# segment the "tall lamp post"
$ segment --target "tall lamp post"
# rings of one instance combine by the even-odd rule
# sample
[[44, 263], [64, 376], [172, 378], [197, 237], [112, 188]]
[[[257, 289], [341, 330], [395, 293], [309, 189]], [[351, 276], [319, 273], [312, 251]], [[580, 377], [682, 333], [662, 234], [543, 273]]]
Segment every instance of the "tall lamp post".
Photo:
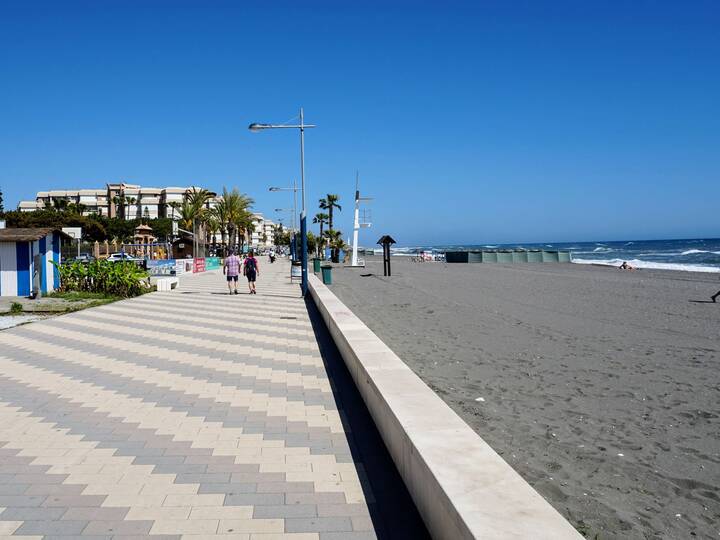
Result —
[[308, 284], [307, 236], [306, 211], [305, 183], [304, 166], [304, 132], [306, 128], [313, 128], [317, 126], [304, 123], [304, 112], [301, 107], [299, 116], [300, 124], [273, 124], [253, 123], [248, 126], [249, 130], [255, 132], [270, 129], [299, 129], [300, 135], [300, 156], [302, 204], [301, 205], [300, 229], [302, 240], [301, 254], [302, 266], [302, 274], [301, 289], [303, 297], [307, 294]]
[[270, 187], [269, 190], [270, 192], [293, 191], [293, 207], [292, 226], [293, 230], [295, 227], [295, 223], [297, 212], [297, 193], [298, 189], [296, 184], [296, 180], [293, 180], [293, 187]]
[[[275, 208], [274, 210], [279, 216], [287, 212], [291, 217], [291, 225], [290, 229], [295, 240], [297, 235], [297, 231], [295, 228], [295, 223], [294, 214], [292, 209], [279, 208]], [[290, 247], [290, 255], [293, 262], [297, 260], [297, 240], [291, 242]]]

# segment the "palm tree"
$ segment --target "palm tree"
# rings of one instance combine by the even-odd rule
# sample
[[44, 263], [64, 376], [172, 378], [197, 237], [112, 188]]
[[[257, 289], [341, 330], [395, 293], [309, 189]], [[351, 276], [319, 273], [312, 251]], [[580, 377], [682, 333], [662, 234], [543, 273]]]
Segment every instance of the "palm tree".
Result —
[[327, 194], [327, 197], [319, 200], [319, 206], [321, 209], [328, 210], [329, 215], [328, 220], [329, 229], [333, 231], [333, 211], [336, 207], [340, 212], [343, 208], [338, 204], [339, 196], [336, 194]]
[[177, 207], [180, 228], [181, 228], [187, 231], [192, 231], [195, 220], [198, 218], [198, 211], [197, 207], [190, 203], [189, 199], [184, 199]]
[[328, 222], [329, 218], [328, 214], [322, 213], [317, 213], [313, 219], [313, 223], [319, 223], [319, 234], [317, 242], [317, 253], [320, 254], [320, 250], [322, 249], [322, 245], [324, 240], [323, 231], [324, 224]]
[[[138, 198], [125, 196], [124, 198], [124, 202], [127, 206], [128, 208], [127, 209], [129, 213], [129, 211], [131, 206], [135, 205], [137, 203], [137, 199]], [[127, 214], [124, 209], [123, 214], [124, 218]]]
[[221, 235], [221, 244], [224, 251], [226, 248], [226, 240], [228, 229], [228, 209], [226, 200], [223, 196], [218, 202], [216, 206], [210, 211], [214, 219], [218, 226], [218, 229]]
[[332, 262], [339, 263], [339, 251], [345, 248], [345, 244], [342, 238], [342, 231], [329, 230], [325, 231], [325, 236], [328, 240], [328, 244], [331, 249], [331, 258]]
[[249, 226], [252, 222], [252, 215], [249, 210], [253, 203], [253, 199], [245, 194], [240, 193], [238, 189], [234, 188], [230, 192], [224, 186], [223, 191], [223, 195], [221, 203], [223, 207], [222, 211], [227, 222], [230, 246], [234, 247], [237, 242], [237, 234], [242, 231], [243, 233], [248, 230]]
[[200, 211], [201, 209], [205, 208], [207, 203], [212, 197], [211, 193], [207, 189], [194, 187], [190, 190], [187, 190], [185, 194], [185, 198], [194, 206]]
[[180, 203], [176, 201], [172, 201], [167, 204], [172, 210], [171, 217], [172, 220], [176, 219], [175, 218], [175, 214], [178, 210], [180, 206]]
[[80, 203], [70, 203], [66, 205], [66, 210], [71, 213], [76, 213], [74, 214], [82, 215], [85, 211], [87, 207], [84, 204]]
[[206, 212], [203, 216], [202, 220], [205, 231], [206, 237], [206, 244], [212, 244], [215, 248], [215, 235], [219, 229], [219, 224], [217, 220], [212, 212]]
[[65, 199], [57, 198], [53, 198], [52, 201], [53, 209], [58, 212], [63, 212], [67, 210], [69, 206], [69, 201]]

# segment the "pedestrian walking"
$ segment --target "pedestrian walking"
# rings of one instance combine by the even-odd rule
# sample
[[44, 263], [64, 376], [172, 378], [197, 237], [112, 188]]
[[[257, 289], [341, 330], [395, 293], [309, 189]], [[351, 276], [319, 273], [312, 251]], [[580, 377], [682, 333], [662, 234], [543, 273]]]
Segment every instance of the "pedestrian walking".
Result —
[[223, 273], [226, 277], [229, 294], [239, 294], [237, 289], [238, 285], [239, 271], [241, 263], [240, 259], [235, 254], [231, 249], [229, 256], [225, 258], [223, 269]]
[[248, 281], [249, 293], [252, 294], [256, 294], [256, 280], [260, 273], [257, 259], [254, 256], [253, 250], [250, 250], [245, 259], [243, 265], [243, 273], [246, 277]]

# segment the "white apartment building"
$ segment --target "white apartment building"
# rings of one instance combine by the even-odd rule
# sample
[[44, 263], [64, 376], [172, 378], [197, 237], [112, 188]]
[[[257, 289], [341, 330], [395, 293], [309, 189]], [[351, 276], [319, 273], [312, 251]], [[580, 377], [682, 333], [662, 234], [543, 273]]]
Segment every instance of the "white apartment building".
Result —
[[[19, 201], [18, 210], [25, 212], [33, 211], [54, 205], [54, 201], [62, 200], [71, 203], [84, 205], [83, 215], [96, 214], [109, 217], [125, 216], [128, 221], [132, 219], [165, 217], [176, 218], [171, 202], [181, 204], [186, 194], [194, 188], [190, 187], [176, 187], [156, 188], [124, 183], [107, 183], [105, 189], [59, 190], [44, 191], [38, 192], [34, 201]], [[219, 198], [213, 193], [213, 197], [208, 204], [209, 208], [215, 207]]]
[[255, 213], [253, 216], [253, 221], [254, 229], [251, 234], [249, 239], [249, 243], [253, 248], [264, 247], [271, 247], [274, 243], [274, 232], [275, 224], [270, 220], [266, 220], [262, 213]]

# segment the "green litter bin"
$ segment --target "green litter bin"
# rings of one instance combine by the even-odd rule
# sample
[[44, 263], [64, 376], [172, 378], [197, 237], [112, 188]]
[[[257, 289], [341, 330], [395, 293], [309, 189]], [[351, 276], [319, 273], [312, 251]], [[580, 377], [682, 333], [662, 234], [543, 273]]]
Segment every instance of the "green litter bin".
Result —
[[324, 265], [321, 267], [322, 273], [322, 280], [325, 285], [329, 285], [332, 284], [332, 266], [330, 265]]
[[313, 265], [313, 269], [314, 273], [319, 273], [321, 270], [321, 259], [319, 258], [314, 258], [312, 259]]

